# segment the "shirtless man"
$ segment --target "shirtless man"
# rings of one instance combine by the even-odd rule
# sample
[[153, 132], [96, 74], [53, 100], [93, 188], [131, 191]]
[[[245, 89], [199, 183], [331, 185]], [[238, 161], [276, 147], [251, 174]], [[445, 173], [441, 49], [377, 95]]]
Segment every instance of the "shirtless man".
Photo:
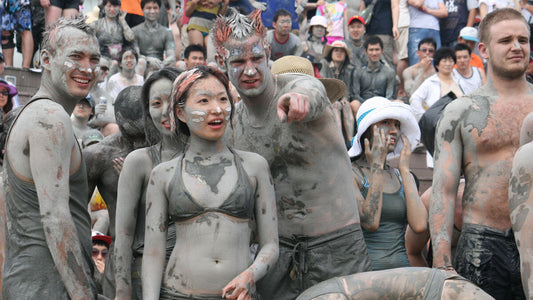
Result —
[[[270, 49], [265, 39], [265, 29], [260, 19], [259, 10], [246, 17], [232, 10], [228, 16], [219, 18], [212, 33], [217, 50], [217, 62], [228, 70], [230, 79], [242, 97], [242, 102], [236, 108], [233, 129], [234, 144], [237, 149], [255, 152], [267, 159], [274, 181], [278, 213], [280, 244], [280, 254], [278, 262], [263, 279], [257, 283], [258, 291], [264, 299], [293, 299], [308, 287], [332, 277], [370, 270], [370, 265], [360, 226], [356, 198], [362, 197], [355, 187], [349, 159], [332, 107], [321, 82], [314, 78], [303, 74], [287, 74], [273, 75], [268, 67], [268, 61]], [[329, 259], [321, 259], [325, 250]]]
[[[118, 96], [115, 102], [115, 117], [121, 132], [106, 137], [100, 143], [87, 147], [83, 151], [87, 166], [87, 173], [89, 184], [89, 191], [86, 197], [90, 198], [95, 187], [97, 187], [108, 208], [109, 218], [109, 235], [115, 240], [115, 222], [117, 198], [117, 190], [119, 174], [116, 169], [116, 162], [122, 163], [127, 154], [134, 150], [146, 145], [142, 120], [141, 89], [139, 86], [125, 88]], [[106, 296], [113, 299], [115, 295], [114, 279], [113, 252], [112, 248], [106, 261], [106, 271], [104, 276], [103, 291]]]
[[530, 159], [533, 152], [533, 117], [533, 113], [530, 113], [526, 118], [522, 127], [520, 143], [521, 145], [514, 158], [509, 187], [509, 194], [511, 217], [511, 221], [521, 260], [520, 270], [521, 269], [522, 282], [527, 299], [533, 299], [533, 278], [532, 274], [533, 258], [531, 254], [533, 250], [533, 239], [531, 236], [531, 229], [533, 226], [533, 218], [531, 212], [533, 209], [533, 182], [532, 178], [533, 172], [533, 160]]
[[155, 65], [163, 65], [168, 66], [173, 65], [176, 63], [174, 39], [172, 32], [169, 28], [164, 27], [156, 21], [157, 19], [161, 5], [161, 0], [141, 0], [141, 6], [143, 10], [145, 21], [132, 29], [135, 37], [135, 46], [136, 50], [140, 55], [139, 64], [143, 65], [143, 69], [146, 69], [146, 64]]
[[[458, 273], [479, 286], [494, 297], [500, 299], [510, 296], [514, 299], [524, 298], [519, 271], [519, 255], [511, 228], [508, 191], [512, 159], [519, 145], [520, 126], [527, 114], [533, 110], [533, 87], [526, 82], [524, 74], [528, 64], [529, 54], [529, 26], [519, 12], [511, 9], [501, 9], [487, 15], [480, 25], [480, 53], [488, 62], [489, 82], [470, 94], [450, 103], [446, 108], [437, 127], [433, 184], [430, 205], [430, 228], [434, 257], [433, 267], [454, 271], [454, 266]], [[466, 184], [462, 202], [463, 210], [463, 224], [453, 267], [450, 251], [456, 193], [461, 173], [465, 176]]]
[[418, 46], [417, 54], [419, 58], [419, 62], [414, 65], [407, 68], [403, 71], [403, 75], [404, 89], [408, 100], [416, 90], [424, 81], [426, 79], [436, 73], [435, 69], [432, 63], [433, 57], [436, 50], [436, 42], [431, 38], [426, 38], [421, 40]]
[[6, 144], [5, 165], [7, 177], [6, 184], [7, 253], [4, 267], [2, 295], [4, 299], [36, 299], [44, 297], [50, 299], [95, 299], [96, 289], [92, 279], [93, 265], [91, 258], [90, 218], [87, 209], [87, 181], [83, 157], [74, 135], [70, 119], [70, 115], [81, 98], [85, 98], [96, 80], [100, 55], [97, 38], [83, 19], [60, 19], [44, 35], [41, 56], [41, 62], [43, 69], [40, 89], [14, 122]]

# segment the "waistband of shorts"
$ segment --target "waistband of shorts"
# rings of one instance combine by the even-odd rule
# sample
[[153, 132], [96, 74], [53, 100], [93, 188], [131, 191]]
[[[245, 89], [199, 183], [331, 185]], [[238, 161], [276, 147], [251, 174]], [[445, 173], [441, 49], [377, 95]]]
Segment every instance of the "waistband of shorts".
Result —
[[468, 223], [463, 223], [461, 231], [461, 234], [481, 234], [485, 236], [514, 240], [514, 236], [512, 228], [510, 228], [504, 231], [491, 227], [484, 225]]
[[362, 237], [362, 231], [359, 223], [353, 223], [337, 230], [317, 236], [312, 237], [300, 235], [294, 235], [290, 238], [284, 237], [279, 237], [279, 245], [289, 248], [294, 248], [298, 243], [306, 242], [308, 249], [317, 246], [327, 243], [338, 238], [358, 232], [360, 232]]

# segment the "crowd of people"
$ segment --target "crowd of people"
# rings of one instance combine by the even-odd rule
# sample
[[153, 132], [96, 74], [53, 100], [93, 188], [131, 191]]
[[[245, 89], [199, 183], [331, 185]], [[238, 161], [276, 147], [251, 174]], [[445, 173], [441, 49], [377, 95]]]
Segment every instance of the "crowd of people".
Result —
[[[332, 1], [162, 0], [105, 0], [87, 17], [78, 16], [78, 5], [41, 0], [47, 30], [43, 32], [37, 58], [42, 77], [38, 92], [24, 106], [19, 106], [16, 87], [0, 78], [0, 102], [4, 131], [0, 138], [4, 166], [1, 214], [2, 299], [328, 299], [335, 296], [351, 299], [412, 298], [439, 299], [533, 299], [532, 259], [533, 166], [530, 159], [533, 136], [533, 92], [528, 11], [533, 6], [516, 0], [502, 6], [481, 1], [399, 0]], [[426, 191], [420, 189], [417, 175], [411, 171], [412, 153], [427, 148], [427, 166], [433, 169], [433, 186]], [[32, 26], [6, 30], [3, 23], [1, 64], [12, 64], [13, 33], [30, 31]], [[31, 15], [35, 5], [14, 0], [23, 9], [3, 11], [17, 22], [36, 24]], [[434, 117], [430, 135], [420, 120]], [[25, 54], [24, 67], [38, 62]], [[27, 34], [21, 34], [23, 53], [28, 42]]]

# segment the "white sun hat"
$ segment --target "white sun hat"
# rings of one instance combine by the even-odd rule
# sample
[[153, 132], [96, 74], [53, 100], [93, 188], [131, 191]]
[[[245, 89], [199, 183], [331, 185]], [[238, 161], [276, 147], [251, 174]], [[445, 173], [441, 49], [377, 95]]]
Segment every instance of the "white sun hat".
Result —
[[[362, 153], [361, 136], [374, 124], [383, 120], [392, 119], [400, 121], [400, 134], [404, 134], [410, 141], [412, 150], [416, 147], [420, 139], [420, 130], [412, 111], [411, 107], [405, 104], [391, 101], [383, 97], [373, 97], [363, 102], [358, 110], [356, 118], [357, 122], [357, 134], [352, 140], [352, 146], [348, 152], [350, 157], [358, 156]], [[390, 159], [399, 156], [403, 147], [403, 143], [401, 139], [401, 135], [399, 135], [397, 144], [394, 152], [388, 154], [387, 159]]]

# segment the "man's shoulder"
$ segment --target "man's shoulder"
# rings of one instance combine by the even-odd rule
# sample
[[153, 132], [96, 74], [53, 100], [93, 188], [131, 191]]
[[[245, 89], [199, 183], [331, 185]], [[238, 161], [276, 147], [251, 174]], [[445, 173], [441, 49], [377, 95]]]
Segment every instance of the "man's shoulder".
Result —
[[292, 33], [289, 33], [289, 36], [290, 40], [294, 41], [295, 42], [301, 43], [301, 42], [300, 38], [296, 35]]

